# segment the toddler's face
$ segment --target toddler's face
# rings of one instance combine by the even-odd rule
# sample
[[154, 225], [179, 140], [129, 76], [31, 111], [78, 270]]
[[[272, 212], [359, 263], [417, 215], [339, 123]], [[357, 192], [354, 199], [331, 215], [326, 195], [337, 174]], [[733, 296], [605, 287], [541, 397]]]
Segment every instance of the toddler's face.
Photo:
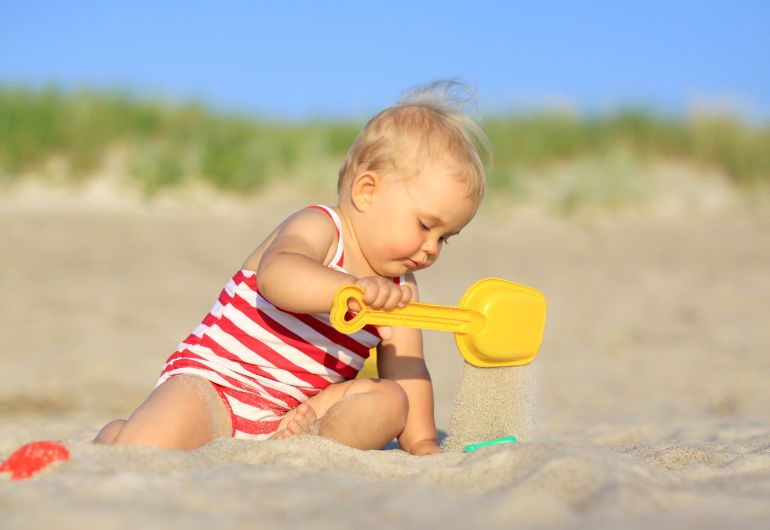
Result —
[[419, 175], [404, 181], [384, 179], [382, 190], [371, 213], [370, 222], [374, 224], [373, 236], [368, 242], [366, 252], [368, 261], [379, 275], [393, 277], [429, 267], [438, 259], [442, 247], [448, 238], [459, 233], [475, 214], [477, 205], [467, 194], [468, 190], [466, 182], [457, 178], [449, 165], [440, 163], [427, 164]]

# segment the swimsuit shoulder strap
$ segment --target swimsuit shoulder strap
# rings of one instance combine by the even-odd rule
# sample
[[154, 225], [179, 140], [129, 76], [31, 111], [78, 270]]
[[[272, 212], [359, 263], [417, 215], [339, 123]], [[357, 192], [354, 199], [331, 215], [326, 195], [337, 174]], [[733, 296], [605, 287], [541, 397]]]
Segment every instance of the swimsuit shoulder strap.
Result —
[[337, 232], [338, 240], [337, 248], [335, 254], [330, 263], [330, 266], [335, 266], [341, 268], [343, 267], [344, 259], [344, 250], [341, 219], [335, 210], [325, 205], [313, 205], [307, 207], [318, 209], [326, 213], [333, 220]]
[[[338, 214], [333, 208], [323, 205], [313, 205], [306, 208], [314, 208], [323, 211], [331, 218], [335, 225], [338, 237], [338, 245], [334, 256], [331, 261], [329, 266], [344, 270], [343, 268], [344, 260], [344, 249], [341, 220]], [[391, 279], [398, 285], [402, 285], [406, 281], [405, 274]]]

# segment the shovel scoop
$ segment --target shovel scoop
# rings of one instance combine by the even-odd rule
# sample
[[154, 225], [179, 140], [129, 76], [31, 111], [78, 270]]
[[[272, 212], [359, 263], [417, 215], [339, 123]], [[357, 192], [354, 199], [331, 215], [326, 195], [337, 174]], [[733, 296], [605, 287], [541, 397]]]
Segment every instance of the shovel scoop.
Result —
[[[330, 316], [331, 323], [337, 330], [347, 334], [354, 333], [368, 324], [427, 329], [453, 332], [458, 349], [465, 360], [478, 367], [502, 367], [528, 364], [536, 357], [542, 340], [546, 314], [546, 300], [542, 293], [533, 288], [496, 278], [486, 278], [474, 283], [463, 295], [458, 307], [411, 302], [404, 307], [386, 311], [368, 309], [363, 301], [363, 289], [354, 285], [343, 286], [336, 292]], [[347, 307], [351, 300], [355, 300], [361, 309], [351, 317]]]

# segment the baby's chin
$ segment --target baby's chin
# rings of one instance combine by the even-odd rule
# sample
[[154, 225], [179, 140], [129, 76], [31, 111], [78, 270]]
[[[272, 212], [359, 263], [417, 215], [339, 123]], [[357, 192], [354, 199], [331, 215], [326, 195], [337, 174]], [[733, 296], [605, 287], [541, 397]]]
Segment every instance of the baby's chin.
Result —
[[408, 273], [411, 273], [423, 270], [429, 267], [428, 263], [420, 266], [408, 262], [404, 263], [400, 262], [392, 265], [388, 268], [390, 271], [382, 276], [389, 277], [398, 277]]
[[398, 261], [400, 262], [390, 262], [374, 268], [374, 271], [380, 276], [388, 278], [399, 277], [410, 272], [412, 272], [416, 269], [408, 264]]

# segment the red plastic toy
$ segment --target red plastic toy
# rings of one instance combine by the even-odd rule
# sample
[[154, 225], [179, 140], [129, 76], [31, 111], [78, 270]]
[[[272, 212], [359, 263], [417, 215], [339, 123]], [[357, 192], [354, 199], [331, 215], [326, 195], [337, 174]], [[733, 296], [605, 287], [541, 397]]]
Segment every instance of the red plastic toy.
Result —
[[39, 441], [24, 445], [12, 454], [0, 467], [0, 472], [11, 472], [11, 480], [21, 480], [29, 478], [44, 468], [57, 461], [65, 461], [69, 459], [69, 450], [59, 442], [53, 441]]

